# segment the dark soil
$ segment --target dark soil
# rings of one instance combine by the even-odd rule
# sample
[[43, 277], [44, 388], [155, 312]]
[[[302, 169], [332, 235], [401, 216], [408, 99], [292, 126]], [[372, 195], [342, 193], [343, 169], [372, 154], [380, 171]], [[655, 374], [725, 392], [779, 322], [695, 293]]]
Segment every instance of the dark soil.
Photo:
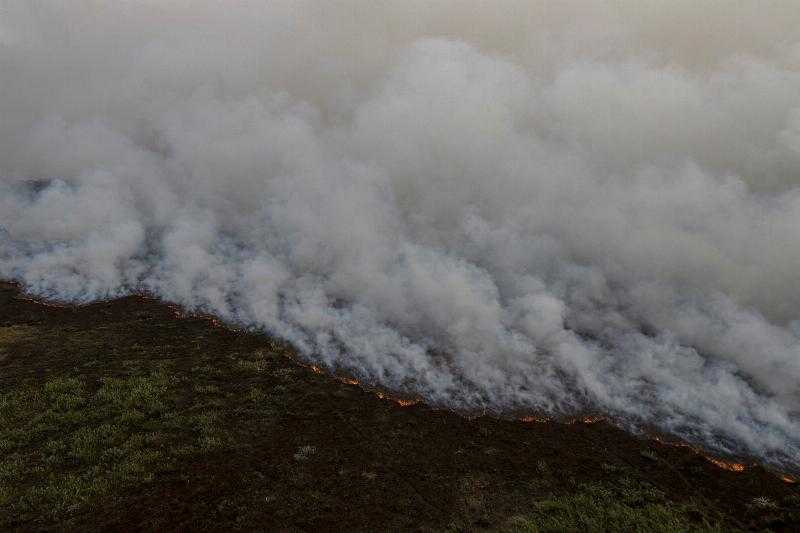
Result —
[[[184, 315], [174, 307], [148, 298], [130, 297], [78, 307], [49, 306], [23, 297], [15, 285], [0, 283], [0, 391], [30, 390], [30, 415], [13, 404], [23, 393], [5, 399], [6, 444], [0, 443], [0, 458], [8, 462], [5, 488], [0, 487], [0, 528], [26, 530], [59, 529], [82, 531], [115, 530], [365, 530], [369, 531], [534, 529], [541, 503], [580, 492], [587, 487], [631, 487], [643, 493], [641, 507], [655, 502], [679, 514], [686, 526], [800, 531], [800, 487], [759, 466], [750, 464], [740, 473], [721, 468], [693, 450], [639, 438], [602, 421], [591, 423], [523, 422], [486, 417], [470, 418], [418, 404], [407, 406], [301, 364], [289, 347], [265, 336], [224, 328], [208, 317]], [[103, 424], [109, 419], [110, 437], [96, 437], [89, 452], [77, 450], [77, 432]], [[135, 449], [151, 458], [120, 473], [108, 453]], [[64, 406], [47, 396], [65, 383], [80, 383], [81, 397]], [[52, 414], [36, 427], [26, 422], [45, 408]], [[79, 490], [65, 491], [62, 477], [83, 480]], [[122, 400], [109, 400], [112, 385], [128, 391]], [[150, 379], [156, 393], [139, 393]], [[113, 412], [112, 405], [126, 406], [130, 413]], [[91, 485], [106, 476], [101, 489]]]

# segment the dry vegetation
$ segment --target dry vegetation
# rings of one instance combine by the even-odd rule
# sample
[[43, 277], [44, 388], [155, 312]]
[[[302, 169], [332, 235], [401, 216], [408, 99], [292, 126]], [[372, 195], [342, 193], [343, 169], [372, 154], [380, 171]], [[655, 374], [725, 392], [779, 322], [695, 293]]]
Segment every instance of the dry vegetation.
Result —
[[746, 529], [794, 531], [800, 522], [800, 490], [760, 468], [750, 468], [742, 474], [721, 470], [689, 450], [639, 440], [605, 423], [586, 424], [524, 423], [486, 418], [469, 419], [420, 405], [405, 406], [296, 364], [288, 348], [265, 337], [226, 330], [201, 317], [176, 318], [173, 308], [149, 300], [130, 298], [79, 308], [48, 307], [19, 299], [15, 287], [0, 286], [0, 374], [0, 529], [130, 530], [135, 529], [295, 530], [556, 531], [708, 531]]

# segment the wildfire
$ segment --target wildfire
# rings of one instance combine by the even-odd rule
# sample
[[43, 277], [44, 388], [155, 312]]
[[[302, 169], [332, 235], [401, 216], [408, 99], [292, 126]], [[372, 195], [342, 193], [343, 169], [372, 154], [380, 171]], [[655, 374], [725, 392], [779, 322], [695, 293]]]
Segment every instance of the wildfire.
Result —
[[[385, 399], [393, 402], [401, 407], [407, 407], [419, 404], [422, 400], [414, 399], [402, 398], [391, 396], [381, 391], [372, 391], [373, 394], [380, 399]], [[338, 376], [332, 375], [333, 379], [345, 384], [358, 386], [364, 388], [364, 387], [360, 381], [354, 378], [342, 376]], [[303, 365], [314, 373], [320, 375], [327, 374], [325, 370], [319, 366], [311, 364]], [[366, 388], [366, 390], [370, 390], [370, 388]]]
[[[688, 443], [679, 441], [668, 441], [654, 435], [653, 440], [665, 446], [688, 448], [719, 468], [732, 472], [739, 473], [746, 471], [746, 466], [741, 463], [727, 461], [706, 455], [701, 449]], [[378, 398], [391, 401], [401, 407], [407, 407], [419, 404], [421, 400], [394, 397], [380, 391], [373, 391]], [[606, 416], [589, 415], [583, 417], [570, 420], [565, 423], [569, 424], [593, 424], [609, 420]], [[50, 302], [28, 297], [21, 297], [22, 300], [53, 308], [70, 308], [70, 305], [57, 302]], [[524, 423], [553, 423], [553, 418], [539, 415], [527, 415], [518, 419]], [[184, 309], [176, 305], [167, 305], [174, 317], [182, 319], [188, 316]], [[350, 377], [333, 376], [337, 381], [350, 385], [363, 386], [358, 380]], [[798, 483], [796, 479], [786, 474], [777, 474], [784, 483], [793, 484]], [[222, 322], [212, 317], [207, 317], [211, 325], [216, 328], [222, 328], [226, 327]], [[316, 374], [325, 374], [324, 370], [316, 365], [305, 365]]]
[[419, 400], [404, 399], [396, 398], [389, 398], [393, 401], [402, 407], [406, 407], [415, 405], [419, 403]]
[[380, 391], [376, 391], [375, 394], [378, 398], [382, 399], [386, 399], [391, 401], [402, 407], [406, 407], [415, 405], [421, 402], [419, 400], [411, 399], [406, 399], [394, 397], [388, 395]]
[[186, 315], [180, 307], [176, 305], [167, 305], [168, 308], [174, 317], [180, 319], [185, 318]]
[[608, 421], [607, 417], [595, 415], [588, 415], [583, 417], [570, 419], [565, 422], [568, 425], [579, 424], [584, 424], [589, 425], [597, 423], [603, 421]]
[[48, 301], [31, 297], [18, 297], [19, 300], [36, 304], [45, 307], [63, 309], [72, 307], [71, 305], [52, 301]]
[[[726, 461], [706, 455], [700, 448], [685, 442], [677, 441], [668, 441], [654, 435], [653, 440], [665, 446], [688, 448], [719, 468], [736, 473], [743, 473], [747, 467], [742, 463]], [[376, 397], [391, 401], [401, 407], [408, 407], [418, 404], [421, 400], [394, 397], [380, 391], [373, 391]], [[567, 421], [566, 424], [573, 424], [580, 423], [589, 425], [609, 420], [605, 416], [589, 415]], [[554, 420], [548, 416], [535, 415], [527, 415], [518, 419], [524, 423], [550, 423]], [[19, 298], [26, 301], [32, 302], [42, 306], [53, 308], [69, 308], [71, 305], [55, 302], [50, 302], [32, 298]], [[167, 305], [172, 315], [179, 319], [187, 318], [187, 313], [178, 305]], [[363, 386], [358, 380], [350, 377], [333, 376], [337, 381], [350, 385]], [[797, 480], [788, 474], [776, 474], [785, 484], [796, 484]], [[219, 328], [226, 326], [214, 317], [207, 317], [212, 327]], [[313, 372], [320, 375], [325, 374], [324, 370], [316, 365], [306, 365]]]
[[727, 461], [709, 456], [702, 452], [700, 448], [684, 442], [676, 441], [667, 441], [656, 436], [652, 439], [666, 446], [688, 448], [696, 454], [701, 456], [706, 460], [720, 468], [729, 471], [739, 473], [744, 472], [746, 468], [745, 464]]
[[[580, 423], [589, 425], [609, 420], [606, 416], [591, 415], [579, 418], [571, 419], [563, 422], [569, 425]], [[524, 423], [548, 423], [553, 422], [553, 418], [541, 415], [527, 415], [518, 419]]]
[[[739, 473], [744, 472], [747, 467], [741, 463], [727, 461], [720, 459], [714, 458], [703, 453], [701, 449], [688, 443], [677, 441], [668, 441], [654, 435], [653, 440], [665, 446], [688, 448], [705, 459], [718, 467], [728, 471]], [[570, 424], [575, 424], [580, 423], [589, 425], [609, 420], [606, 416], [590, 415], [583, 417], [570, 420], [565, 423]], [[520, 418], [520, 421], [526, 423], [544, 423], [551, 422], [553, 419], [543, 416], [529, 415]], [[783, 474], [782, 479], [788, 483], [794, 483], [797, 481]]]
[[730, 471], [739, 473], [745, 471], [746, 466], [740, 463], [729, 462], [707, 456], [704, 456], [705, 459], [714, 464], [720, 468]]
[[663, 445], [667, 446], [676, 447], [689, 448], [695, 452], [700, 453], [697, 448], [687, 443], [679, 441], [667, 441], [660, 438], [656, 436], [652, 439]]
[[552, 421], [550, 418], [541, 416], [535, 416], [529, 415], [531, 416], [525, 416], [519, 419], [525, 423], [548, 423]]

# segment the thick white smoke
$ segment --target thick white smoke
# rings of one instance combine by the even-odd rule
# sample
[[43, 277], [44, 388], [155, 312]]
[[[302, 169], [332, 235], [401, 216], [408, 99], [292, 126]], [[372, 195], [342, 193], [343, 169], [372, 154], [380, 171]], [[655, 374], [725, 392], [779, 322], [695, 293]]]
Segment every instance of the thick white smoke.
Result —
[[415, 391], [431, 401], [466, 408], [574, 410], [597, 408], [724, 448], [744, 450], [781, 463], [800, 465], [800, 7], [796, 0], [755, 2], [557, 1], [553, 2], [144, 0], [0, 0], [0, 276], [19, 280], [43, 296], [83, 301], [143, 290], [290, 338], [308, 356], [390, 386]]

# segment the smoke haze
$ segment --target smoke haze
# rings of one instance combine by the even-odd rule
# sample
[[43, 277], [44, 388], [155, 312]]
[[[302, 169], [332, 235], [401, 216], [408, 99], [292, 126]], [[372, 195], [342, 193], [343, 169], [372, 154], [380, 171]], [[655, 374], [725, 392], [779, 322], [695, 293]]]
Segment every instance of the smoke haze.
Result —
[[81, 302], [144, 290], [289, 339], [309, 358], [450, 407], [565, 413], [597, 408], [636, 423], [650, 424], [721, 449], [744, 451], [778, 463], [800, 465], [800, 4], [794, 0], [755, 2], [560, 1], [556, 2], [151, 0], [129, 1], [0, 0], [0, 276], [21, 281], [35, 294]]

